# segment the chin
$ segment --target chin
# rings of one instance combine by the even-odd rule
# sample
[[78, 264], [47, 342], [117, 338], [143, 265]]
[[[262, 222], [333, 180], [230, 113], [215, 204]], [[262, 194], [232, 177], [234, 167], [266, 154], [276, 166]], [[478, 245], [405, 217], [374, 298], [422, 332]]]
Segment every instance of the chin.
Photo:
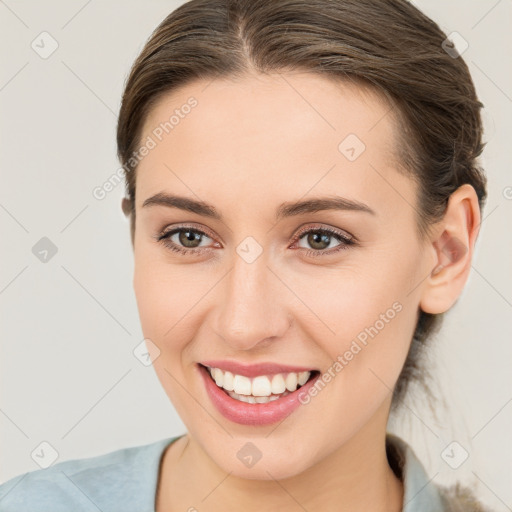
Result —
[[[297, 454], [292, 458], [290, 458], [290, 451], [286, 448], [280, 449], [262, 450], [260, 459], [248, 460], [246, 454], [251, 452], [250, 445], [251, 441], [238, 441], [234, 443], [237, 447], [234, 457], [229, 455], [230, 450], [224, 450], [217, 454], [217, 450], [213, 453], [209, 453], [214, 463], [224, 471], [234, 477], [252, 480], [280, 480], [293, 477], [308, 469], [314, 463], [308, 464], [309, 458], [302, 454]], [[242, 457], [238, 455], [245, 450]], [[242, 445], [240, 450], [237, 445]], [[258, 456], [257, 451], [254, 456]]]
[[291, 436], [284, 427], [281, 434], [267, 430], [258, 435], [237, 435], [233, 432], [233, 438], [225, 432], [217, 429], [217, 425], [210, 430], [206, 430], [204, 424], [200, 425], [195, 422], [194, 431], [189, 430], [192, 437], [198, 444], [214, 465], [234, 477], [252, 480], [280, 480], [296, 476], [312, 467], [321, 457], [323, 451], [328, 452], [330, 446], [317, 446], [305, 440], [301, 441], [297, 439], [297, 434]]

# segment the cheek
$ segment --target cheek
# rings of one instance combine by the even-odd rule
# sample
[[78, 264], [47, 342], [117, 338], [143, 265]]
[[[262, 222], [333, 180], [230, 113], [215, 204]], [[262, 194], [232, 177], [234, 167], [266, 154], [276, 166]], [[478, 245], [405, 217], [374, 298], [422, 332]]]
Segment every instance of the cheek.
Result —
[[383, 373], [391, 387], [398, 376], [408, 351], [418, 315], [418, 297], [411, 291], [420, 280], [418, 268], [421, 255], [417, 248], [405, 244], [401, 250], [393, 250], [398, 244], [391, 244], [374, 250], [367, 256], [354, 259], [352, 264], [326, 274], [325, 269], [304, 275], [294, 281], [297, 285], [296, 291], [314, 314], [302, 322], [302, 327], [316, 343], [322, 347], [332, 363], [342, 356], [348, 373], [356, 379], [361, 378], [361, 385], [365, 385], [363, 381], [370, 375], [370, 368]]
[[136, 254], [133, 283], [142, 330], [145, 337], [151, 339], [159, 348], [161, 352], [158, 362], [169, 368], [178, 366], [180, 362], [180, 353], [184, 351], [197, 333], [197, 329], [203, 320], [202, 313], [207, 306], [209, 299], [208, 292], [215, 283], [207, 269], [192, 269], [192, 266], [172, 264], [168, 262], [162, 262], [161, 256], [154, 258], [149, 252], [145, 253]]
[[145, 333], [150, 331], [160, 339], [185, 313], [184, 309], [187, 296], [193, 288], [185, 284], [183, 277], [189, 272], [181, 270], [179, 266], [162, 263], [161, 251], [156, 248], [144, 246], [142, 242], [135, 252], [135, 259], [133, 285], [142, 326]]
[[162, 387], [180, 415], [185, 414], [184, 406], [187, 402], [187, 396], [183, 394], [183, 390], [179, 383], [184, 382], [182, 359], [183, 352], [191, 335], [187, 330], [187, 319], [192, 313], [191, 306], [194, 301], [193, 297], [187, 298], [188, 289], [180, 276], [183, 272], [158, 263], [149, 255], [145, 259], [143, 253], [138, 253], [135, 259], [134, 277], [133, 283], [143, 336], [151, 340], [159, 349], [159, 356], [151, 363]]
[[358, 420], [360, 427], [379, 409], [384, 401], [391, 398], [392, 391], [400, 374], [408, 352], [416, 318], [416, 309], [413, 305], [396, 302], [391, 307], [379, 309], [368, 316], [364, 323], [357, 327], [355, 336], [350, 336], [342, 341], [343, 347], [337, 351], [342, 355], [339, 377], [336, 377], [333, 392], [337, 397], [340, 405], [337, 415], [348, 415]]
[[[417, 313], [417, 306], [412, 300], [405, 300], [404, 294], [395, 293], [387, 287], [365, 286], [361, 283], [352, 289], [346, 282], [345, 295], [328, 297], [324, 294], [318, 293], [323, 298], [315, 302], [313, 306], [332, 332], [328, 333], [326, 329], [317, 322], [316, 330], [310, 330], [310, 337], [323, 348], [332, 364], [337, 360], [339, 364], [333, 370], [338, 374], [343, 373], [356, 388], [363, 389], [371, 382], [376, 383], [375, 378], [371, 375], [370, 368], [392, 386], [400, 371], [406, 356], [415, 325]], [[308, 322], [303, 329], [311, 329], [312, 324]], [[320, 337], [319, 332], [326, 333]]]

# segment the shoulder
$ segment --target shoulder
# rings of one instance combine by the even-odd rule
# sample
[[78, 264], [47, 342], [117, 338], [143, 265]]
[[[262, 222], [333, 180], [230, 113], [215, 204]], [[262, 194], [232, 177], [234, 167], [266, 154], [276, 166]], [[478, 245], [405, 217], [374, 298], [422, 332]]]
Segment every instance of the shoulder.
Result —
[[[125, 512], [132, 510], [142, 512], [153, 509], [154, 494], [156, 490], [160, 460], [163, 451], [177, 437], [163, 439], [153, 443], [125, 448], [97, 456], [60, 462], [48, 468], [25, 473], [9, 480], [0, 486], [0, 512], [16, 512], [27, 511], [34, 512], [51, 510], [55, 512], [72, 510], [78, 512], [121, 510]], [[114, 503], [117, 508], [111, 508]]]
[[404, 486], [404, 501], [403, 512], [492, 512], [479, 501], [469, 488], [462, 486], [459, 482], [452, 486], [448, 487], [432, 483], [424, 467], [409, 444], [399, 437], [387, 432], [386, 439], [386, 447], [389, 464], [402, 481]]

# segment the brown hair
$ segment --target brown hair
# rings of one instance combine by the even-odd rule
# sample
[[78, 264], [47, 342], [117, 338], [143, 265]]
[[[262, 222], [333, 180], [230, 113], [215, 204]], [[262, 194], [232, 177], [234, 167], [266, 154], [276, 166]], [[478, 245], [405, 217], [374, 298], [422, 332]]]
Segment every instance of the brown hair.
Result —
[[[194, 80], [241, 76], [252, 71], [267, 73], [291, 70], [306, 71], [334, 79], [355, 81], [369, 86], [394, 105], [393, 115], [398, 125], [401, 140], [396, 149], [403, 171], [419, 184], [417, 219], [418, 232], [424, 237], [434, 223], [442, 218], [450, 195], [461, 185], [467, 183], [474, 186], [482, 210], [486, 199], [486, 179], [476, 160], [483, 150], [480, 110], [483, 105], [478, 101], [469, 71], [461, 57], [445, 51], [445, 35], [438, 25], [405, 0], [190, 0], [168, 15], [154, 31], [133, 65], [125, 86], [117, 129], [118, 156], [126, 172], [126, 194], [125, 213], [130, 214], [132, 244], [134, 240], [136, 159], [131, 158], [140, 143], [141, 130], [150, 110], [163, 95]], [[440, 327], [442, 316], [420, 312], [408, 355], [394, 390], [393, 411], [401, 401], [411, 380], [425, 384], [429, 371], [421, 364], [426, 342]]]

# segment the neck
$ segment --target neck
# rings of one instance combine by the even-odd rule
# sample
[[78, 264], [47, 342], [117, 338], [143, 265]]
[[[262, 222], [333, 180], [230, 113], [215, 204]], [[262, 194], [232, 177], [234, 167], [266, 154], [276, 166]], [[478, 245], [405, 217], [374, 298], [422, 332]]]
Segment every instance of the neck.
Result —
[[241, 478], [225, 472], [214, 463], [189, 434], [174, 442], [165, 453], [163, 460], [156, 512], [172, 510], [199, 510], [203, 512], [213, 512], [240, 509], [249, 512], [265, 510], [270, 512], [288, 510], [294, 507], [298, 510], [316, 510], [344, 512], [401, 512], [403, 505], [403, 486], [401, 480], [396, 476], [388, 463], [385, 446], [385, 428], [379, 436], [370, 428], [364, 428], [347, 442], [321, 461], [300, 474], [284, 479], [254, 480]]

